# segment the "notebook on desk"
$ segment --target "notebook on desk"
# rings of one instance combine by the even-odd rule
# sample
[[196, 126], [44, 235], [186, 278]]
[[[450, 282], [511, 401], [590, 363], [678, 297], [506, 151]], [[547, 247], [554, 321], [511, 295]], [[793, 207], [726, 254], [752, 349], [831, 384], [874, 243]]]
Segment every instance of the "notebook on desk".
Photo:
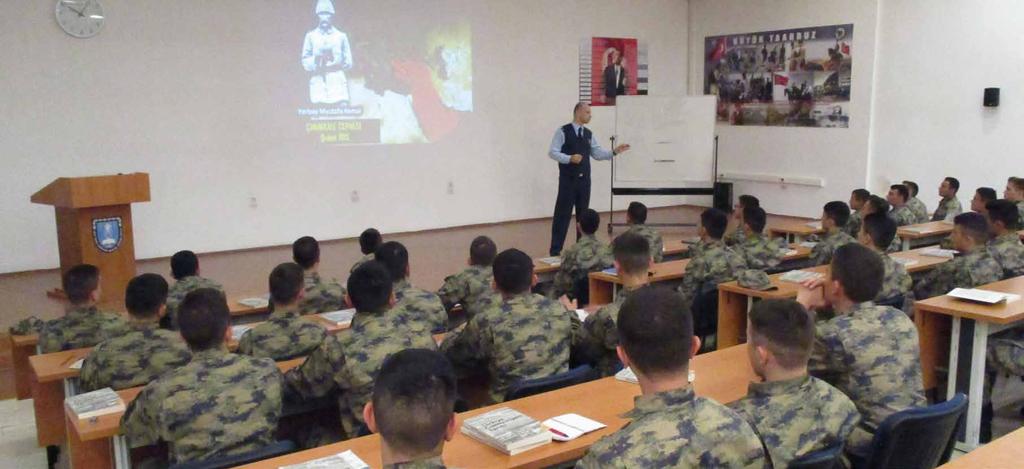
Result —
[[1003, 303], [1009, 303], [1019, 301], [1021, 297], [1015, 294], [975, 289], [956, 288], [946, 295], [956, 298], [968, 301], [991, 305]]

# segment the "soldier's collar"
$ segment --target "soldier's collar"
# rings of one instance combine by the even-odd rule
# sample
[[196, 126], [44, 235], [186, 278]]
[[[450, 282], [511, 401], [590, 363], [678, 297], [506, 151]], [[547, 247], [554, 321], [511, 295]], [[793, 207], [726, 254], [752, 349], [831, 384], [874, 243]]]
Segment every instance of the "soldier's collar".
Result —
[[280, 318], [290, 318], [299, 316], [298, 307], [298, 303], [294, 303], [287, 306], [279, 306], [275, 305], [274, 311], [271, 315], [271, 317]]
[[227, 344], [222, 344], [219, 346], [211, 349], [199, 351], [192, 350], [193, 360], [207, 360], [233, 354], [227, 349]]
[[441, 455], [437, 455], [432, 457], [410, 461], [401, 462], [399, 463], [386, 464], [382, 467], [385, 469], [397, 469], [440, 468], [445, 467]]
[[1002, 235], [994, 237], [991, 241], [998, 242], [1010, 242], [1015, 244], [1020, 242], [1020, 237], [1016, 231], [1008, 231]]
[[533, 294], [531, 290], [526, 290], [526, 291], [519, 293], [508, 295], [502, 293], [502, 301], [508, 303], [515, 302], [519, 303], [527, 301], [532, 298]]
[[695, 399], [695, 394], [692, 386], [687, 385], [686, 387], [676, 389], [662, 392], [651, 395], [645, 395], [637, 396], [634, 401], [634, 409], [626, 413], [626, 418], [635, 419], [650, 414], [665, 411], [674, 407], [688, 404]]
[[393, 290], [396, 291], [411, 288], [411, 284], [407, 277], [402, 279], [398, 280], [393, 283]]
[[71, 305], [65, 310], [65, 315], [86, 315], [98, 313], [98, 309], [96, 305]]
[[785, 380], [766, 382], [751, 382], [748, 386], [748, 395], [753, 396], [768, 396], [788, 393], [802, 386], [811, 380], [809, 375], [805, 375], [800, 377]]
[[133, 330], [138, 331], [155, 330], [160, 328], [159, 320], [140, 320], [132, 319], [129, 321], [129, 325]]
[[850, 314], [874, 307], [875, 303], [872, 301], [865, 301], [867, 302], [854, 303], [850, 309], [846, 314]]
[[314, 283], [319, 283], [321, 280], [320, 274], [314, 270], [309, 270], [304, 273], [304, 280]]

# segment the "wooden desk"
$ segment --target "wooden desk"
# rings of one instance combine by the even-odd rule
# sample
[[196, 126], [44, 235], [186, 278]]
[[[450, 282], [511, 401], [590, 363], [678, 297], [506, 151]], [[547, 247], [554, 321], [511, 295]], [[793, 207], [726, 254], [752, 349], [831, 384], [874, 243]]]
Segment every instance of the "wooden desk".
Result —
[[911, 265], [904, 265], [909, 274], [914, 274], [921, 273], [930, 270], [939, 265], [949, 261], [949, 258], [922, 255], [922, 251], [932, 248], [925, 247], [916, 249], [889, 254], [889, 256], [895, 258], [910, 259], [917, 262]]
[[952, 233], [953, 227], [952, 223], [940, 221], [909, 225], [898, 228], [897, 235], [902, 239], [902, 250], [906, 251], [910, 249], [913, 242], [933, 238], [938, 241]]
[[[502, 407], [510, 407], [541, 421], [566, 413], [577, 413], [609, 426], [569, 442], [554, 442], [511, 457], [458, 432], [444, 447], [443, 460], [450, 467], [527, 468], [544, 467], [568, 462], [582, 457], [590, 446], [599, 439], [620, 429], [628, 421], [621, 416], [633, 408], [633, 400], [640, 392], [639, 386], [619, 381], [610, 377], [463, 413], [457, 415], [457, 426], [466, 419]], [[747, 384], [756, 378], [749, 365], [745, 347], [733, 347], [697, 356], [690, 362], [696, 376], [693, 386], [697, 395], [711, 398], [723, 403], [731, 402], [746, 395]], [[379, 435], [371, 435], [242, 466], [251, 469], [275, 468], [285, 465], [299, 463], [349, 450], [354, 452], [371, 467], [380, 467], [381, 461]]]
[[[614, 301], [616, 286], [621, 285], [622, 281], [620, 276], [602, 272], [592, 272], [588, 275], [589, 281], [589, 304], [606, 304]], [[659, 282], [679, 279], [683, 277], [683, 272], [691, 259], [677, 260], [653, 264], [649, 272], [649, 282], [653, 284]]]
[[773, 222], [768, 228], [768, 232], [770, 236], [785, 236], [789, 242], [801, 242], [807, 237], [811, 235], [824, 233], [824, 229], [820, 228], [820, 223], [815, 227], [809, 226], [808, 223], [815, 223], [815, 220], [807, 219], [792, 219], [788, 220]]
[[1024, 427], [999, 438], [943, 465], [938, 469], [1002, 469], [1020, 467], [1024, 458]]
[[[964, 392], [970, 397], [966, 422], [966, 433], [961, 440], [968, 451], [978, 445], [988, 335], [999, 331], [1024, 319], [1024, 300], [991, 306], [968, 302], [943, 295], [915, 302], [914, 320], [918, 328], [925, 390], [936, 386], [935, 367], [948, 356], [949, 374], [946, 396], [951, 396], [957, 392]], [[1024, 294], [1024, 277], [1016, 277], [980, 287], [978, 289], [1018, 294]]]
[[[717, 344], [719, 348], [730, 347], [745, 342], [747, 315], [754, 298], [785, 299], [790, 298], [795, 299], [799, 290], [799, 284], [780, 280], [785, 273], [779, 273], [768, 276], [772, 285], [777, 288], [763, 291], [746, 288], [739, 285], [737, 281], [726, 282], [718, 285], [719, 298], [718, 321]], [[827, 274], [829, 268], [826, 264], [804, 270]]]
[[537, 259], [534, 259], [534, 273], [538, 278], [538, 283], [553, 281], [554, 276], [560, 268], [560, 263], [550, 264], [541, 261]]

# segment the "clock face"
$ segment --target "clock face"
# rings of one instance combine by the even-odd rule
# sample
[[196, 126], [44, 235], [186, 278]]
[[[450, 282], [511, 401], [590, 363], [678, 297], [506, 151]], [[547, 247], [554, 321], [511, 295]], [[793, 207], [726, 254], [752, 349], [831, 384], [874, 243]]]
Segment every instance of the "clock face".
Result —
[[80, 38], [86, 38], [94, 36], [101, 30], [105, 18], [102, 6], [98, 0], [58, 0], [56, 6], [56, 18], [58, 23], [67, 34]]

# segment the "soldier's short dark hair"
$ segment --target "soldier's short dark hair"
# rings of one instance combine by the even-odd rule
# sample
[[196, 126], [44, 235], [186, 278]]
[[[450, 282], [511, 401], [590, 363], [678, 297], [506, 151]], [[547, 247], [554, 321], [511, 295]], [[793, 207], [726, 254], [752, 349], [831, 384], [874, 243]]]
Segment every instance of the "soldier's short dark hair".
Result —
[[172, 277], [177, 280], [197, 275], [199, 267], [199, 263], [198, 258], [195, 253], [189, 250], [182, 250], [174, 254], [171, 258], [171, 263]]
[[406, 278], [409, 264], [409, 257], [408, 252], [405, 247], [401, 243], [394, 241], [390, 241], [380, 245], [374, 253], [374, 259], [382, 263], [387, 270], [393, 282]]
[[750, 206], [745, 206], [743, 209], [743, 222], [750, 227], [751, 230], [755, 233], [762, 233], [766, 224], [766, 211], [760, 207]]
[[908, 196], [905, 198], [909, 199], [911, 197], [916, 197], [919, 191], [919, 186], [913, 181], [906, 180], [901, 183], [908, 189]]
[[832, 201], [825, 204], [823, 208], [824, 215], [833, 221], [836, 225], [836, 226], [841, 228], [847, 224], [850, 216], [850, 208], [845, 202], [839, 201]]
[[1020, 214], [1019, 210], [1016, 204], [1011, 201], [1004, 199], [1000, 199], [989, 202], [985, 204], [989, 219], [994, 223], [1000, 221], [1007, 230], [1014, 230], [1019, 229], [1021, 225]]
[[282, 263], [275, 267], [270, 274], [268, 281], [270, 297], [274, 303], [284, 305], [289, 304], [296, 300], [300, 292], [304, 287], [304, 272], [302, 267], [296, 263]]
[[166, 302], [169, 289], [167, 281], [160, 275], [152, 273], [145, 273], [131, 279], [127, 285], [125, 292], [125, 306], [130, 315], [137, 318], [152, 318], [158, 315], [160, 309]]
[[728, 223], [728, 215], [724, 212], [715, 208], [708, 208], [701, 215], [701, 224], [705, 229], [710, 237], [717, 240], [722, 238], [726, 230]]
[[294, 262], [304, 269], [308, 269], [314, 266], [320, 259], [320, 250], [318, 241], [314, 238], [310, 236], [305, 236], [296, 240], [292, 245], [293, 257]]
[[507, 249], [496, 256], [493, 266], [494, 281], [500, 291], [507, 294], [516, 294], [526, 292], [531, 288], [534, 269], [532, 259], [525, 253], [517, 249]]
[[633, 201], [628, 205], [627, 214], [631, 221], [636, 224], [643, 224], [647, 221], [648, 209], [643, 203], [637, 201]]
[[879, 249], [884, 251], [889, 247], [896, 235], [898, 230], [897, 223], [885, 213], [873, 213], [864, 217], [862, 225], [862, 229], [871, 239], [873, 245]]
[[471, 242], [470, 251], [470, 261], [473, 265], [486, 267], [491, 266], [497, 253], [497, 249], [496, 245], [492, 239], [486, 236], [478, 236]]
[[[961, 228], [962, 232], [978, 244], [982, 244], [986, 243], [989, 237], [989, 226], [985, 216], [974, 212], [967, 212], [956, 216], [954, 219], [954, 225]], [[988, 209], [988, 204], [985, 208]]]
[[896, 184], [891, 186], [890, 185], [890, 189], [895, 191], [905, 201], [909, 200], [912, 197], [907, 185], [901, 184]]
[[68, 299], [71, 304], [80, 304], [88, 301], [92, 292], [96, 290], [99, 286], [100, 271], [96, 266], [89, 264], [80, 264], [71, 268], [62, 275], [62, 287]]
[[990, 187], [981, 187], [976, 190], [976, 192], [986, 204], [990, 202], [998, 199], [997, 193], [995, 189]]
[[585, 234], [594, 234], [597, 230], [600, 224], [600, 216], [597, 211], [590, 209], [586, 209], [577, 215], [577, 222], [579, 223], [581, 231]]
[[806, 366], [810, 356], [815, 336], [815, 325], [813, 320], [801, 304], [791, 299], [764, 299], [754, 305], [748, 317], [751, 325], [750, 336], [754, 344], [768, 348], [775, 356], [781, 366], [787, 369], [796, 369]]
[[392, 293], [393, 282], [388, 270], [383, 263], [373, 260], [362, 264], [351, 273], [347, 281], [347, 293], [354, 308], [358, 311], [376, 313], [386, 310]]
[[749, 207], [760, 207], [759, 199], [755, 196], [747, 194], [743, 194], [738, 197], [738, 202], [740, 206], [744, 208]]
[[365, 255], [375, 253], [382, 243], [382, 237], [379, 231], [373, 228], [369, 228], [360, 233], [359, 241], [361, 252]]
[[891, 208], [890, 204], [886, 200], [880, 196], [875, 195], [871, 195], [866, 202], [868, 206], [872, 207], [872, 212], [877, 213], [888, 213]]
[[654, 286], [647, 286], [634, 291], [621, 306], [616, 324], [619, 336], [619, 342], [627, 354], [635, 369], [646, 375], [656, 375], [683, 371], [687, 369], [693, 340], [693, 322], [689, 307], [678, 293], [664, 287]]
[[866, 202], [871, 196], [870, 192], [865, 189], [861, 188], [853, 191], [852, 190], [851, 197], [859, 201]]
[[837, 249], [834, 254], [831, 265], [832, 278], [840, 283], [849, 299], [855, 302], [865, 302], [874, 299], [881, 289], [884, 275], [884, 265], [880, 255], [866, 247], [855, 243], [848, 243]]
[[958, 191], [960, 187], [960, 183], [958, 179], [954, 177], [947, 177], [943, 179], [945, 180], [943, 181], [948, 182], [949, 186], [955, 191], [953, 192], [958, 192]]
[[640, 235], [632, 232], [626, 232], [615, 238], [612, 243], [613, 256], [625, 273], [632, 274], [639, 274], [646, 273], [651, 260], [650, 244], [647, 239]]
[[1008, 180], [1008, 184], [1014, 187], [1018, 191], [1024, 191], [1024, 178], [1018, 177], [1010, 177]]
[[443, 440], [449, 423], [453, 416], [457, 390], [454, 369], [444, 355], [437, 351], [422, 349], [406, 349], [389, 356], [383, 363], [374, 384], [372, 399], [375, 423], [382, 439], [393, 450], [403, 454], [423, 454], [437, 447]]
[[196, 351], [210, 350], [221, 346], [223, 342], [225, 333], [230, 323], [229, 309], [224, 294], [218, 290], [211, 288], [199, 288], [188, 293], [178, 307], [177, 317], [180, 332], [191, 350]]

